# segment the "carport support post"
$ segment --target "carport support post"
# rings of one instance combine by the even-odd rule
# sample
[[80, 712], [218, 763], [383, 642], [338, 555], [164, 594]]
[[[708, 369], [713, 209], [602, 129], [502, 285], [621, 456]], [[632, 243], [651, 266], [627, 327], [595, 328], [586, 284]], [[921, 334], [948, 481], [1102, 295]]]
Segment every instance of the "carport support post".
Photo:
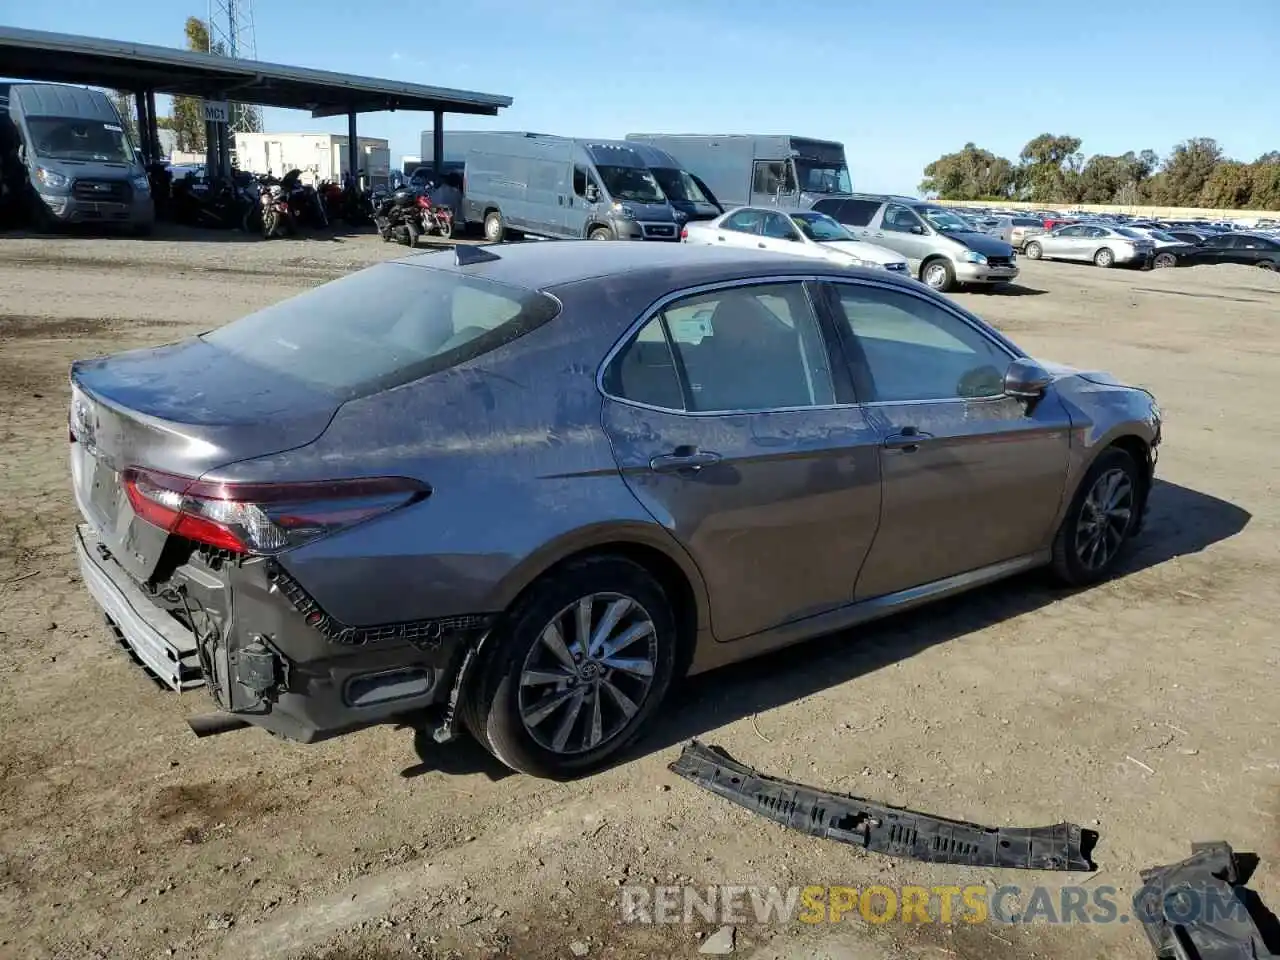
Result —
[[148, 120], [147, 140], [149, 145], [148, 151], [150, 162], [157, 163], [161, 158], [161, 150], [158, 132], [158, 117], [156, 111], [155, 91], [149, 88], [146, 92], [146, 105]]
[[211, 182], [216, 179], [219, 155], [218, 136], [219, 138], [218, 124], [206, 120], [206, 176]]
[[137, 146], [142, 151], [145, 163], [149, 164], [155, 162], [155, 157], [152, 150], [150, 135], [150, 123], [147, 111], [147, 101], [144, 92], [138, 90], [135, 94]]
[[441, 177], [443, 166], [444, 138], [443, 121], [444, 112], [436, 109], [433, 114], [433, 173], [438, 183]]
[[348, 172], [352, 182], [358, 190], [363, 187], [359, 179], [359, 148], [357, 130], [357, 115], [356, 111], [349, 111], [348, 116]]

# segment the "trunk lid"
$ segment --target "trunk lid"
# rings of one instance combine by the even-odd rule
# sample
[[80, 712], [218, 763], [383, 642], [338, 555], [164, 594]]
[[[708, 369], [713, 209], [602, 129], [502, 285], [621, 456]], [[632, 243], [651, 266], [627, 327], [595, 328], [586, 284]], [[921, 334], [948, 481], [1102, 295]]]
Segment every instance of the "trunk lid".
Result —
[[306, 445], [323, 433], [343, 399], [252, 365], [195, 337], [175, 344], [73, 363], [71, 370], [72, 397], [69, 418], [73, 486], [79, 509], [121, 566], [139, 581], [151, 577], [168, 537], [164, 531], [135, 517], [120, 478], [128, 467], [144, 467], [195, 479], [220, 466]]

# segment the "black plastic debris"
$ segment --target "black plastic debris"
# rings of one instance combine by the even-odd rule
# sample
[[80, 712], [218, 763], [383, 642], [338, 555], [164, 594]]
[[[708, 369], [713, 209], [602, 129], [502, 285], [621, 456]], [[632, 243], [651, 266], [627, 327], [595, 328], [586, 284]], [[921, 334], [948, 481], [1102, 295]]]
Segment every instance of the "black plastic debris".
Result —
[[1275, 918], [1258, 903], [1256, 896], [1243, 885], [1237, 858], [1229, 843], [1219, 842], [1191, 844], [1192, 855], [1181, 862], [1140, 871], [1144, 886], [1134, 897], [1134, 910], [1158, 958], [1177, 960], [1275, 960], [1279, 956], [1266, 945], [1255, 914], [1267, 914], [1274, 923]]
[[1090, 871], [1096, 868], [1089, 857], [1099, 835], [1068, 822], [1040, 828], [996, 828], [924, 814], [855, 797], [825, 791], [764, 775], [732, 759], [725, 751], [692, 740], [668, 769], [684, 778], [773, 821], [808, 834], [857, 846], [869, 851], [929, 862], [991, 867], [1067, 871]]

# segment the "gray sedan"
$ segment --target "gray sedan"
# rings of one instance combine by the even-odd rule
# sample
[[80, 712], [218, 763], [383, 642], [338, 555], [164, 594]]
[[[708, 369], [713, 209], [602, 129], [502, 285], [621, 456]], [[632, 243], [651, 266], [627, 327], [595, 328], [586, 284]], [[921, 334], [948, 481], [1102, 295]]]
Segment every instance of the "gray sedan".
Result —
[[1108, 268], [1116, 265], [1149, 266], [1155, 247], [1150, 238], [1136, 230], [1093, 223], [1080, 223], [1059, 228], [1025, 241], [1024, 252], [1029, 259], [1053, 259], [1091, 262], [1100, 267]]
[[1161, 437], [1161, 415], [1151, 395], [1105, 375], [1038, 362], [980, 319], [907, 277], [811, 260], [705, 246], [566, 242], [497, 245], [426, 254], [366, 269], [194, 339], [73, 364], [69, 432], [73, 486], [83, 520], [73, 536], [85, 584], [135, 658], [170, 688], [206, 687], [218, 711], [205, 731], [244, 722], [305, 742], [434, 708], [442, 742], [463, 727], [512, 769], [568, 777], [600, 765], [641, 733], [676, 676], [707, 670], [1047, 564], [1067, 584], [1086, 585], [1107, 576], [1142, 523]]

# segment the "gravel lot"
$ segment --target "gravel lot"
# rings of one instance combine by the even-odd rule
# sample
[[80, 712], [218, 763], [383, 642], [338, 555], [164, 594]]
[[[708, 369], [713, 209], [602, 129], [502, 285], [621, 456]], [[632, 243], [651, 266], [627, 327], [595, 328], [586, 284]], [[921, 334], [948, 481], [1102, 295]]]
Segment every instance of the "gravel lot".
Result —
[[[71, 359], [174, 339], [203, 330], [404, 249], [367, 236], [308, 241], [175, 240], [0, 238], [0, 948], [0, 957], [515, 957], [693, 957], [712, 926], [622, 927], [614, 900], [623, 881], [786, 884], [1064, 884], [1080, 877], [898, 863], [778, 829], [675, 778], [664, 767], [694, 734], [776, 774], [980, 823], [1034, 825], [1068, 819], [1100, 830], [1098, 884], [1133, 891], [1139, 868], [1186, 857], [1189, 841], [1225, 839], [1262, 860], [1251, 885], [1280, 911], [1280, 659], [1274, 625], [1280, 621], [1280, 434], [1273, 406], [1280, 353], [1280, 277], [1240, 266], [1135, 272], [1026, 261], [1018, 292], [956, 295], [1037, 356], [1100, 367], [1156, 391], [1168, 419], [1151, 522], [1121, 577], [1092, 590], [1066, 595], [1032, 575], [844, 636], [836, 636], [686, 684], [627, 764], [566, 785], [507, 775], [468, 742], [437, 749], [423, 733], [386, 726], [313, 747], [281, 742], [253, 730], [197, 742], [182, 721], [208, 708], [206, 693], [162, 693], [110, 641], [75, 572], [69, 538], [75, 518], [65, 461], [66, 370]], [[1077, 926], [872, 925], [850, 919], [836, 927], [739, 925], [735, 955], [754, 958], [963, 957], [1149, 958], [1136, 923]]]

